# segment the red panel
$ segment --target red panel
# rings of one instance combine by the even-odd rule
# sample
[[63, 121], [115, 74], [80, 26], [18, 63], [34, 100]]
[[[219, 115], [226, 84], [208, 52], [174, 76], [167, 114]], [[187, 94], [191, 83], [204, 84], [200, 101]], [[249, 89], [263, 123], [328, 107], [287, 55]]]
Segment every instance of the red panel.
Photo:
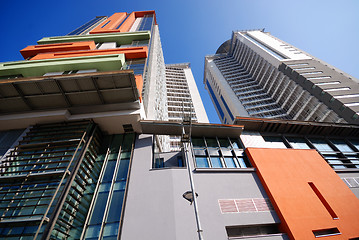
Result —
[[53, 52], [51, 53], [58, 52], [68, 51], [83, 50], [92, 50], [96, 48], [94, 41], [85, 41], [83, 42], [72, 42], [68, 43], [50, 44], [39, 45], [29, 46], [21, 50], [20, 52], [24, 58], [25, 59], [29, 58], [41, 53], [48, 53]]
[[257, 173], [273, 205], [281, 220], [280, 229], [287, 233], [290, 239], [303, 240], [316, 239], [314, 235], [313, 231], [338, 228], [340, 235], [326, 236], [325, 239], [346, 239], [359, 237], [359, 200], [319, 154], [314, 150], [276, 149], [265, 149], [247, 148], [246, 152], [253, 165], [257, 169]]

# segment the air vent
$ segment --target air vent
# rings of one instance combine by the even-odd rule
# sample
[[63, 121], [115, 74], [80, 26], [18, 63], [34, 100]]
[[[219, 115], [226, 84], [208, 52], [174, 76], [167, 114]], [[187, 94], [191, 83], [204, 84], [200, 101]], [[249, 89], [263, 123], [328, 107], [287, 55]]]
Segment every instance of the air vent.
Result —
[[270, 211], [274, 210], [268, 198], [249, 198], [247, 199], [222, 199], [218, 200], [220, 209], [222, 213], [222, 214], [229, 213], [233, 213], [252, 212], [261, 212]]

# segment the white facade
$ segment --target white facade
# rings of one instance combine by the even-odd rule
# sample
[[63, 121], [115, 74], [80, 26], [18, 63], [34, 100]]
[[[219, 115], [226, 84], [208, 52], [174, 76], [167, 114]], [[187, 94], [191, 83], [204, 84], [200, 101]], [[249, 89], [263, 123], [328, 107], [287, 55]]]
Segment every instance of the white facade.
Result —
[[[205, 70], [204, 83], [212, 99], [222, 123], [233, 123], [236, 116], [247, 116], [260, 118], [287, 119], [306, 121], [335, 122], [348, 122], [353, 123], [358, 120], [359, 104], [359, 84], [353, 79], [306, 53], [285, 42], [278, 39], [268, 33], [259, 30], [241, 31], [233, 32], [232, 39], [222, 44], [215, 55], [205, 56]], [[342, 96], [351, 102], [340, 102]]]
[[[195, 82], [189, 63], [182, 64], [166, 64], [166, 80], [167, 92], [168, 114], [168, 120], [173, 121], [182, 122], [184, 116], [191, 117], [193, 122], [209, 123], [208, 118]], [[180, 150], [180, 138], [175, 136], [170, 136], [171, 151], [176, 150]]]

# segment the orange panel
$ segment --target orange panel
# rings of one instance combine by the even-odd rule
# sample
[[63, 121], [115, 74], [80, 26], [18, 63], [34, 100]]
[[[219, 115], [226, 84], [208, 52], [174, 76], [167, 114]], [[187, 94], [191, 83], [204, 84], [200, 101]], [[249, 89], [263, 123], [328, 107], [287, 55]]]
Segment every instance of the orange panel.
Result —
[[140, 95], [140, 102], [142, 102], [142, 94], [143, 84], [143, 80], [142, 75], [135, 75], [135, 77], [136, 85]]
[[111, 16], [98, 26], [89, 33], [92, 34], [107, 33], [116, 32], [120, 32], [120, 30], [116, 29], [126, 17], [127, 15], [127, 13], [123, 12], [119, 13], [116, 13]]
[[72, 42], [68, 43], [50, 44], [39, 45], [29, 46], [21, 50], [20, 51], [20, 52], [24, 58], [25, 59], [32, 57], [40, 53], [48, 53], [53, 52], [51, 53], [58, 52], [68, 51], [83, 50], [92, 50], [96, 48], [94, 41], [86, 41], [82, 42]]
[[133, 24], [135, 20], [135, 15], [133, 11], [124, 22], [119, 29], [120, 32], [128, 32]]
[[347, 239], [359, 237], [359, 200], [320, 155], [314, 150], [286, 149], [271, 149], [247, 148], [246, 152], [253, 165], [257, 170], [258, 175], [271, 200], [273, 205], [281, 220], [280, 227], [282, 231], [287, 233], [290, 239], [303, 240], [317, 239], [314, 235], [313, 231], [337, 228], [341, 234], [339, 235], [326, 236], [325, 239]]
[[135, 11], [137, 12], [132, 12], [126, 20], [121, 26], [120, 29], [119, 27], [120, 32], [128, 32], [133, 24], [136, 18], [143, 17], [146, 15], [151, 14], [155, 15], [154, 16], [155, 25], [156, 23], [157, 25], [156, 20], [155, 11]]
[[121, 54], [121, 53], [125, 54], [125, 58], [127, 59], [146, 58], [148, 54], [148, 48], [145, 46], [141, 47], [120, 48], [108, 49], [99, 50], [79, 51], [63, 52], [59, 53], [47, 53], [39, 54], [29, 60], [51, 59], [56, 58], [58, 58], [79, 57], [84, 56], [105, 55], [112, 54]]

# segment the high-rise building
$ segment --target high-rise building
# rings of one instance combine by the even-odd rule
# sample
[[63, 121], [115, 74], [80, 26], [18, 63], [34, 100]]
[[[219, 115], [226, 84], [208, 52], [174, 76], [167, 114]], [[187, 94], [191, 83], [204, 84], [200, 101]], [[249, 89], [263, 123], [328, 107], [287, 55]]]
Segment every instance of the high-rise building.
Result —
[[247, 31], [233, 31], [231, 39], [223, 43], [218, 49], [215, 55], [205, 56], [205, 73], [204, 82], [210, 94], [222, 123], [233, 123], [236, 116], [248, 116], [262, 118], [290, 119], [306, 121], [359, 123], [359, 80], [291, 45], [262, 30], [251, 30]]
[[[181, 122], [185, 117], [190, 118], [192, 122], [209, 123], [206, 112], [196, 85], [189, 63], [184, 63], [182, 64], [166, 64], [166, 85], [167, 91], [168, 113], [168, 121], [174, 121]], [[170, 138], [170, 151], [179, 151], [181, 148], [181, 141], [180, 137], [172, 136]]]
[[[239, 117], [234, 117], [234, 125], [201, 123], [206, 117], [188, 64], [165, 65], [154, 10], [145, 12], [117, 13], [109, 17], [98, 17], [65, 36], [42, 38], [37, 46], [30, 46], [21, 51], [27, 61], [0, 63], [0, 239], [79, 239], [83, 240], [194, 239], [216, 240], [221, 239], [313, 239], [321, 238], [359, 240], [359, 128], [356, 124], [307, 122]], [[166, 145], [172, 137], [182, 144], [177, 151], [167, 151]], [[180, 110], [182, 118], [175, 115]]]

